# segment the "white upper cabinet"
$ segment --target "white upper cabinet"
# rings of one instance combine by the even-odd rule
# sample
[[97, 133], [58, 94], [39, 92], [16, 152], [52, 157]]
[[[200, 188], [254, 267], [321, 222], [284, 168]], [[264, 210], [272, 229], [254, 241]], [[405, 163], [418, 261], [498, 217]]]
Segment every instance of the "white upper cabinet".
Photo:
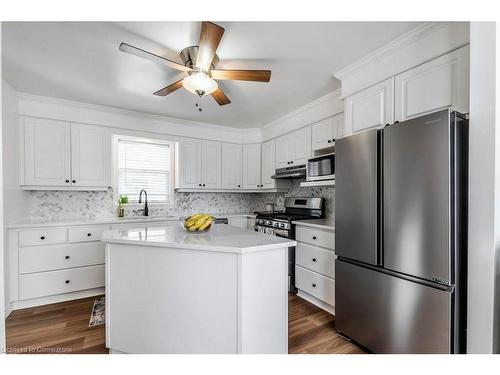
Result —
[[275, 147], [276, 143], [275, 139], [273, 139], [262, 143], [261, 151], [261, 184], [263, 188], [267, 189], [271, 189], [276, 188], [276, 180], [270, 177], [275, 174], [275, 165], [276, 167], [275, 158]]
[[177, 166], [178, 170], [178, 187], [181, 188], [193, 189], [201, 187], [201, 140], [188, 138], [180, 138], [179, 143], [178, 162]]
[[275, 149], [276, 149], [275, 153], [276, 169], [285, 167], [289, 166], [290, 158], [290, 137], [287, 135], [286, 135], [276, 138], [275, 143]]
[[258, 189], [262, 187], [261, 180], [261, 144], [247, 144], [243, 146], [243, 188], [248, 189]]
[[222, 189], [240, 189], [242, 184], [242, 146], [237, 144], [223, 143], [222, 146]]
[[461, 48], [400, 74], [395, 77], [395, 120], [402, 121], [446, 108], [451, 107], [462, 113], [469, 113], [469, 45]]
[[22, 127], [24, 135], [21, 142], [21, 156], [24, 161], [24, 174], [20, 184], [24, 185], [51, 186], [71, 186], [71, 123], [26, 117], [22, 119]]
[[290, 143], [291, 145], [290, 149], [291, 163], [292, 166], [306, 164], [308, 159], [311, 157], [311, 126], [307, 126], [289, 134], [291, 139]]
[[110, 167], [111, 163], [110, 154], [110, 139], [108, 130], [102, 127], [78, 124], [71, 124], [71, 154], [72, 176], [72, 186], [85, 186], [94, 187], [92, 186], [102, 187], [110, 185]]
[[110, 138], [107, 129], [101, 127], [43, 119], [26, 117], [21, 119], [21, 129], [23, 135], [21, 139], [21, 184], [25, 188], [59, 188], [63, 187], [81, 190], [106, 189], [110, 184], [110, 169], [111, 165], [110, 150]]
[[334, 138], [334, 128], [333, 117], [329, 117], [316, 123], [312, 124], [311, 128], [312, 148], [313, 151], [330, 147], [332, 147], [332, 143]]
[[276, 139], [276, 168], [280, 168], [305, 164], [311, 156], [311, 126], [307, 126], [277, 138]]
[[332, 116], [311, 125], [312, 150], [315, 151], [327, 148], [333, 147], [335, 140], [344, 136], [345, 136], [345, 132], [344, 117], [342, 113]]
[[217, 189], [221, 188], [221, 143], [213, 141], [202, 141], [202, 146], [201, 159], [202, 163], [201, 176], [201, 180], [202, 188], [211, 189]]
[[372, 128], [381, 127], [393, 123], [394, 103], [394, 77], [391, 78], [348, 97], [345, 100], [345, 125], [347, 134], [353, 133]]

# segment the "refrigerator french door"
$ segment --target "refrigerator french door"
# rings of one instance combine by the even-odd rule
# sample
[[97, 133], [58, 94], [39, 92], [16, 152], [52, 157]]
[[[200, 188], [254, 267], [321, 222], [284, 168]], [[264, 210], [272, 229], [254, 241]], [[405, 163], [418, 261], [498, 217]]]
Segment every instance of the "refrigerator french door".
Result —
[[339, 257], [336, 263], [336, 329], [376, 353], [465, 353], [467, 165], [467, 121], [460, 115], [448, 109], [439, 112], [388, 126], [381, 130], [373, 130], [336, 141], [336, 251]]

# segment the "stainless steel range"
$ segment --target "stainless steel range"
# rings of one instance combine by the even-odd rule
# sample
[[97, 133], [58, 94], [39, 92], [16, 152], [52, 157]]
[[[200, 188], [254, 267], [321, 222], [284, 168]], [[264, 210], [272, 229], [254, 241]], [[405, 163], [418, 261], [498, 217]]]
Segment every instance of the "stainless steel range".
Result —
[[[256, 212], [255, 231], [268, 234], [291, 239], [295, 239], [295, 226], [292, 222], [298, 220], [304, 220], [324, 217], [325, 208], [324, 207], [324, 198], [285, 198], [285, 211], [265, 212]], [[289, 293], [296, 293], [295, 282], [295, 247], [290, 247], [288, 253], [288, 271]]]

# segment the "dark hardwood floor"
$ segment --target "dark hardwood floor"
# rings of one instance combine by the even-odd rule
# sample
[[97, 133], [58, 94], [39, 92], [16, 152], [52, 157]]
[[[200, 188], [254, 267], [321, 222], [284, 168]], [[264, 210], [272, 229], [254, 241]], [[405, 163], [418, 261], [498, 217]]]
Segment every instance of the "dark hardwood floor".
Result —
[[[6, 321], [7, 348], [9, 353], [65, 353], [70, 354], [81, 353], [106, 354], [104, 325], [89, 328], [88, 325], [94, 297], [84, 299], [13, 311]], [[335, 330], [335, 317], [297, 296], [289, 296], [289, 354], [302, 353], [365, 353], [360, 347], [338, 336]]]

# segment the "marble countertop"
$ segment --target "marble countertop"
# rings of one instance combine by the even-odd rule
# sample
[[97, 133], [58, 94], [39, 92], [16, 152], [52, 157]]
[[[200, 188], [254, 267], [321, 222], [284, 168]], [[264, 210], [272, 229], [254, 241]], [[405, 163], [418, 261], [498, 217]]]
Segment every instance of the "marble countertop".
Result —
[[157, 227], [130, 229], [117, 229], [104, 231], [102, 238], [102, 242], [114, 244], [128, 244], [146, 246], [171, 248], [193, 250], [200, 250], [217, 252], [242, 253], [264, 251], [294, 246], [296, 246], [296, 242], [292, 240], [247, 230], [232, 226], [226, 225], [213, 225], [211, 229], [205, 233], [193, 233], [187, 232], [179, 222], [168, 222], [165, 226]]
[[[184, 217], [184, 215], [180, 216], [172, 216], [140, 217], [142, 216], [121, 218], [115, 217], [107, 218], [62, 220], [35, 220], [9, 224], [8, 223], [7, 228], [12, 229], [39, 227], [66, 226], [91, 225], [95, 225], [137, 223], [157, 222], [166, 221], [178, 221], [180, 217]], [[238, 212], [234, 213], [217, 213], [211, 214], [215, 217], [242, 217], [255, 218], [256, 214], [245, 212]]]
[[315, 219], [303, 220], [293, 221], [292, 223], [297, 225], [310, 227], [327, 230], [331, 230], [333, 231], [335, 230], [335, 226], [334, 219], [330, 218], [326, 218], [328, 219]]

